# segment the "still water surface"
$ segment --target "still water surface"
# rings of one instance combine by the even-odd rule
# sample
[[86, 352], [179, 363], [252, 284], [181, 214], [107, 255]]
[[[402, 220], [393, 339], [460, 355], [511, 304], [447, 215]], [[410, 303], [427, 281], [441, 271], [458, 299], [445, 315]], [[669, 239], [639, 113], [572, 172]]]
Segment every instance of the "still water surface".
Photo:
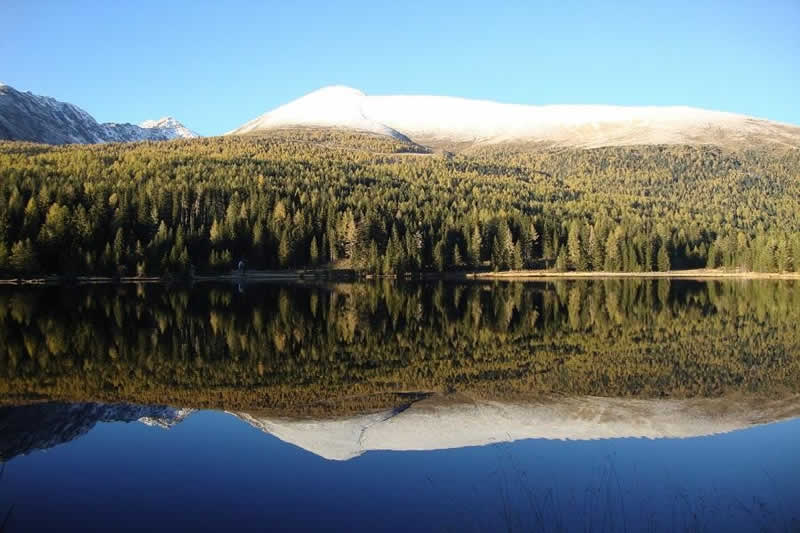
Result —
[[795, 531], [800, 524], [800, 285], [788, 281], [720, 282], [609, 280], [544, 283], [443, 283], [210, 286], [168, 289], [158, 285], [63, 288], [11, 288], [0, 291], [0, 452], [0, 518], [4, 531], [219, 530], [521, 531], [534, 530], [603, 531], [676, 530]]

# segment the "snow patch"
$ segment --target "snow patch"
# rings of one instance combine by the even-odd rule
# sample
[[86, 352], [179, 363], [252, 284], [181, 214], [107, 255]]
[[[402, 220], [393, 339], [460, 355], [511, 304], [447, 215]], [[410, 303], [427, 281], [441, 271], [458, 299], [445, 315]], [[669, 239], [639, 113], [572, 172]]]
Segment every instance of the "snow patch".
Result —
[[329, 420], [297, 420], [264, 418], [244, 413], [233, 413], [238, 418], [266, 432], [327, 459], [346, 460], [370, 450], [389, 450], [402, 451], [447, 449], [528, 439], [587, 440], [624, 438], [686, 438], [725, 433], [758, 425], [800, 416], [800, 395], [785, 399], [764, 401], [735, 401], [723, 398], [678, 400], [645, 400], [591, 397], [560, 398], [528, 404], [511, 404], [487, 401], [453, 405], [440, 405], [421, 401], [404, 410], [388, 411], [361, 416]]
[[139, 124], [139, 127], [145, 129], [160, 130], [171, 138], [199, 138], [198, 134], [188, 129], [181, 123], [171, 116], [167, 116], [157, 120], [146, 120]]
[[254, 119], [228, 134], [242, 134], [255, 131], [287, 126], [338, 127], [393, 136], [399, 136], [393, 129], [367, 117], [362, 110], [363, 103], [367, 97], [362, 91], [344, 86], [331, 86], [320, 89]]
[[[427, 139], [492, 143], [514, 141], [550, 142], [563, 145], [588, 147], [614, 145], [699, 143], [735, 140], [743, 140], [752, 135], [787, 137], [800, 146], [800, 128], [736, 114], [681, 106], [663, 107], [635, 107], [600, 105], [553, 105], [539, 106], [507, 104], [490, 101], [438, 96], [369, 96], [354, 88], [335, 86], [318, 90], [254, 119], [228, 134], [239, 134], [288, 126], [311, 126], [336, 127], [394, 135], [398, 133], [420, 142]], [[775, 130], [788, 127], [790, 132]]]
[[272, 419], [259, 417], [245, 413], [229, 413], [249, 424], [284, 441], [295, 445], [329, 460], [345, 460], [353, 458], [364, 452], [361, 442], [364, 435], [368, 428], [392, 417], [395, 411], [385, 411], [356, 417], [327, 420], [294, 420], [278, 418]]

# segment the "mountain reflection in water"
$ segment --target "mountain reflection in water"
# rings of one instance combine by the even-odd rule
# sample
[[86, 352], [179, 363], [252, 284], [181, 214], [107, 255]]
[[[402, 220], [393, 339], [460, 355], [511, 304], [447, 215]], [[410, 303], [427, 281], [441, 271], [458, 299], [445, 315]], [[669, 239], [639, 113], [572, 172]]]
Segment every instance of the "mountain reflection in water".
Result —
[[[650, 400], [589, 397], [556, 397], [536, 402], [510, 404], [493, 401], [467, 401], [463, 398], [443, 398], [433, 396], [404, 407], [345, 417], [323, 418], [291, 418], [256, 412], [233, 412], [229, 414], [262, 431], [326, 459], [347, 460], [371, 450], [412, 451], [449, 449], [531, 439], [587, 440], [621, 438], [685, 438], [712, 435], [800, 417], [800, 396], [767, 400], [749, 400], [725, 398], [678, 400]], [[46, 449], [82, 436], [99, 422], [137, 422], [169, 429], [193, 413], [194, 409], [178, 409], [162, 406], [140, 406], [128, 404], [68, 404], [53, 402], [0, 409], [0, 460], [5, 461], [38, 449]]]
[[167, 529], [223, 530], [235, 519], [242, 529], [515, 530], [792, 530], [800, 467], [795, 453], [800, 404], [800, 284], [791, 281], [583, 280], [548, 282], [389, 282], [312, 285], [298, 284], [202, 285], [189, 288], [140, 285], [61, 287], [7, 287], [0, 290], [0, 460], [6, 468], [0, 483], [0, 518], [13, 505], [9, 530], [143, 530], [156, 521]]

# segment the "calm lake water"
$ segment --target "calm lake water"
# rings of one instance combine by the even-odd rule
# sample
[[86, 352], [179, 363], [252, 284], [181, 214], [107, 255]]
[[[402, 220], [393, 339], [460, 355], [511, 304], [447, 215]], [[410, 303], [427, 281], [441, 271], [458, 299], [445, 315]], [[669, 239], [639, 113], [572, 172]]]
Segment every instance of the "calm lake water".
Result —
[[800, 531], [800, 284], [790, 281], [597, 280], [547, 282], [401, 283], [204, 285], [172, 288], [156, 285], [2, 288], [0, 295], [0, 531], [305, 530], [350, 531]]

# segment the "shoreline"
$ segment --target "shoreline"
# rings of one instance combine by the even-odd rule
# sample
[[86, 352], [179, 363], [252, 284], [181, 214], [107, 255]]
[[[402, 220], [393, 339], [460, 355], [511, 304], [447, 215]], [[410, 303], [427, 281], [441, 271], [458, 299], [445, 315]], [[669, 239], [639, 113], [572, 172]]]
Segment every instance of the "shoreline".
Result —
[[800, 280], [800, 273], [794, 272], [775, 273], [730, 271], [719, 269], [691, 269], [660, 272], [604, 272], [600, 271], [558, 272], [542, 270], [529, 270], [467, 273], [466, 277], [470, 279], [603, 279], [622, 279], [629, 278], [652, 279], [735, 279], [748, 280], [765, 279], [788, 280]]
[[559, 279], [568, 280], [591, 279], [635, 279], [758, 280], [768, 279], [775, 280], [800, 280], [800, 272], [771, 273], [763, 272], [748, 272], [700, 269], [660, 272], [605, 272], [585, 271], [559, 272], [548, 270], [480, 271], [458, 271], [439, 273], [424, 272], [402, 276], [369, 274], [361, 276], [353, 271], [345, 270], [319, 270], [251, 271], [244, 274], [233, 273], [213, 275], [197, 275], [191, 278], [177, 277], [158, 277], [154, 276], [140, 277], [79, 276], [69, 278], [58, 276], [48, 276], [33, 278], [22, 278], [0, 279], [0, 285], [53, 285], [124, 284], [139, 283], [154, 284], [228, 282], [252, 282], [318, 280], [332, 281], [389, 280], [482, 280], [535, 281]]

